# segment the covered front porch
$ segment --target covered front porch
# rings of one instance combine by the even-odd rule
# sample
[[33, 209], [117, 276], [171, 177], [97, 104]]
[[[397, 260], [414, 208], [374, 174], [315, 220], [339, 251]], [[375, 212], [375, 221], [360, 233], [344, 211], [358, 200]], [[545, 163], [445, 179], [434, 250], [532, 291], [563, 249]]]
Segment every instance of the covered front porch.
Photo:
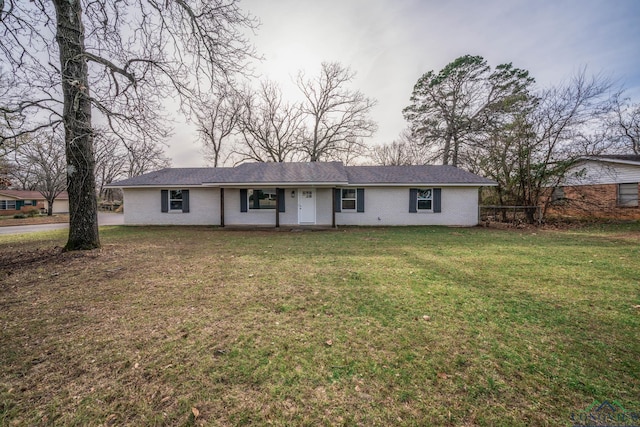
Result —
[[310, 186], [279, 186], [277, 187], [256, 187], [252, 188], [220, 187], [220, 226], [237, 228], [248, 227], [281, 227], [306, 229], [336, 227], [334, 187]]

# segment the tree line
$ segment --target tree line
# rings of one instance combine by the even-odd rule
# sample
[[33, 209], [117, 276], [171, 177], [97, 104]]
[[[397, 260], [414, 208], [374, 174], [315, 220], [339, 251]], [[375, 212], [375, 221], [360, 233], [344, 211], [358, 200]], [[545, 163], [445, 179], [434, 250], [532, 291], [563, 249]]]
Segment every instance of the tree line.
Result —
[[[10, 188], [20, 190], [39, 191], [48, 203], [47, 215], [52, 215], [55, 199], [67, 189], [67, 164], [65, 153], [64, 135], [60, 129], [46, 128], [21, 136], [10, 150], [5, 150], [0, 169], [2, 177], [0, 188]], [[112, 140], [96, 130], [94, 140], [96, 193], [100, 199], [110, 201], [120, 197], [119, 193], [114, 196], [114, 189], [105, 187], [109, 183], [169, 166], [171, 162], [164, 154], [163, 147], [145, 140], [125, 141]]]
[[538, 205], [548, 209], [549, 189], [559, 184], [570, 168], [581, 156], [640, 152], [640, 105], [631, 103], [611, 81], [601, 75], [588, 76], [585, 68], [566, 81], [552, 87], [539, 88], [527, 70], [516, 68], [510, 62], [492, 68], [482, 56], [465, 55], [454, 60], [439, 71], [428, 71], [419, 78], [413, 89], [409, 105], [402, 111], [409, 125], [394, 142], [370, 147], [364, 140], [375, 132], [375, 123], [367, 118], [374, 101], [346, 87], [354, 75], [338, 63], [323, 63], [319, 79], [305, 80], [299, 75], [296, 82], [305, 99], [299, 104], [285, 103], [278, 85], [264, 80], [257, 91], [249, 88], [238, 91], [228, 88], [212, 100], [198, 117], [198, 127], [203, 145], [214, 167], [224, 164], [228, 159], [277, 162], [294, 161], [340, 160], [346, 163], [353, 161], [384, 165], [439, 164], [460, 167], [495, 180], [499, 184], [487, 194], [491, 204], [529, 206], [528, 216], [531, 221]]
[[321, 63], [321, 69], [318, 76], [307, 78], [303, 72], [298, 73], [296, 85], [302, 98], [302, 102], [290, 103], [283, 99], [281, 88], [274, 81], [262, 80], [257, 89], [246, 84], [239, 90], [227, 84], [204, 104], [197, 114], [197, 127], [205, 153], [212, 166], [220, 166], [229, 162], [255, 161], [260, 162], [323, 161], [339, 160], [348, 163], [362, 156], [367, 150], [366, 140], [376, 132], [377, 125], [370, 117], [371, 110], [376, 104], [375, 100], [367, 97], [360, 91], [349, 87], [356, 74], [336, 61]]
[[538, 88], [528, 71], [514, 67], [511, 63], [501, 64], [492, 69], [482, 56], [465, 55], [454, 60], [438, 72], [430, 71], [421, 76], [414, 86], [409, 105], [402, 111], [410, 126], [413, 144], [424, 152], [428, 162], [438, 162], [463, 168], [495, 180], [498, 184], [493, 195], [494, 204], [528, 206], [527, 216], [532, 223], [535, 207], [541, 206], [544, 214], [550, 203], [549, 189], [557, 186], [580, 157], [603, 154], [640, 154], [640, 104], [632, 104], [611, 81], [601, 75], [588, 76], [585, 68], [565, 82], [548, 88]]

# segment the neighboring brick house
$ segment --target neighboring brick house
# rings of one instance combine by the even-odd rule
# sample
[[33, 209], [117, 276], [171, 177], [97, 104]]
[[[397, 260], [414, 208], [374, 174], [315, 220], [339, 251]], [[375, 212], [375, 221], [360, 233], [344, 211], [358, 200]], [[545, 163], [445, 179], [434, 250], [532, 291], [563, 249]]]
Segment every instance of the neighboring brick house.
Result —
[[608, 155], [604, 156], [582, 157], [571, 169], [561, 184], [554, 189], [548, 214], [555, 215], [619, 219], [640, 219], [640, 208], [639, 204], [640, 194], [640, 155]]
[[[0, 215], [12, 215], [26, 212], [35, 208], [41, 211], [47, 211], [48, 203], [39, 191], [10, 190], [0, 190]], [[66, 192], [62, 192], [56, 199], [53, 206], [53, 213], [67, 213], [69, 210], [68, 196]]]

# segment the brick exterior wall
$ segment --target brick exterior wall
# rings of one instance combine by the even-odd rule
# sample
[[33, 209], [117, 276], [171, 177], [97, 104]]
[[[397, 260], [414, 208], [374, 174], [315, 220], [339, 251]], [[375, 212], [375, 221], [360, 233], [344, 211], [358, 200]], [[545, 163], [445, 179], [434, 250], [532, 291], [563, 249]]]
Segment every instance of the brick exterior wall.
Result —
[[15, 210], [0, 210], [0, 215], [5, 216], [12, 216], [18, 214], [25, 214], [27, 213], [34, 208], [40, 210], [41, 212], [45, 209], [45, 205], [44, 202], [38, 201], [36, 206], [31, 205], [23, 206], [22, 205], [21, 209]]
[[[640, 207], [622, 207], [618, 206], [618, 184], [601, 184], [599, 185], [567, 186], [563, 187], [564, 193], [564, 198], [551, 202], [546, 215], [553, 216], [566, 216], [582, 218], [597, 218], [631, 220], [640, 220]], [[638, 191], [640, 197], [640, 184]]]

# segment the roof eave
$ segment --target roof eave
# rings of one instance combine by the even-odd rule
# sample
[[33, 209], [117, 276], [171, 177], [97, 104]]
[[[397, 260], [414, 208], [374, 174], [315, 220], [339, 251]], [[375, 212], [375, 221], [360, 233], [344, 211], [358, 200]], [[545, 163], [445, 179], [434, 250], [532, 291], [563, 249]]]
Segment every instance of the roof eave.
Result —
[[606, 158], [595, 156], [586, 156], [579, 159], [582, 161], [596, 161], [601, 162], [621, 164], [625, 164], [635, 166], [640, 166], [640, 162], [636, 161], [620, 159]]
[[187, 187], [191, 188], [196, 187], [203, 187], [203, 184], [139, 184], [125, 185], [109, 184], [104, 187], [110, 188], [131, 189], [138, 188], [142, 189], [147, 188], [183, 188]]
[[272, 187], [335, 187], [339, 186], [348, 187], [406, 187], [427, 186], [450, 187], [478, 187], [497, 186], [498, 184], [494, 182], [472, 183], [453, 183], [419, 182], [389, 183], [327, 182], [240, 182], [234, 183], [213, 183], [191, 184], [150, 184], [116, 185], [110, 184], [105, 186], [111, 188], [132, 189], [165, 188], [181, 188], [188, 187], [192, 188], [196, 187], [209, 188], [236, 188], [263, 187], [267, 186]]
[[223, 187], [227, 188], [242, 187], [246, 188], [249, 187], [263, 187], [267, 186], [272, 187], [325, 187], [344, 186], [349, 184], [345, 181], [325, 182], [311, 181], [313, 182], [279, 182], [257, 181], [255, 182], [245, 182], [205, 183], [202, 184], [203, 187]]
[[499, 185], [495, 182], [483, 183], [448, 183], [426, 182], [408, 182], [404, 183], [349, 183], [348, 186], [369, 187], [411, 187], [422, 186], [431, 187], [435, 186], [442, 187], [476, 187], [495, 186]]

